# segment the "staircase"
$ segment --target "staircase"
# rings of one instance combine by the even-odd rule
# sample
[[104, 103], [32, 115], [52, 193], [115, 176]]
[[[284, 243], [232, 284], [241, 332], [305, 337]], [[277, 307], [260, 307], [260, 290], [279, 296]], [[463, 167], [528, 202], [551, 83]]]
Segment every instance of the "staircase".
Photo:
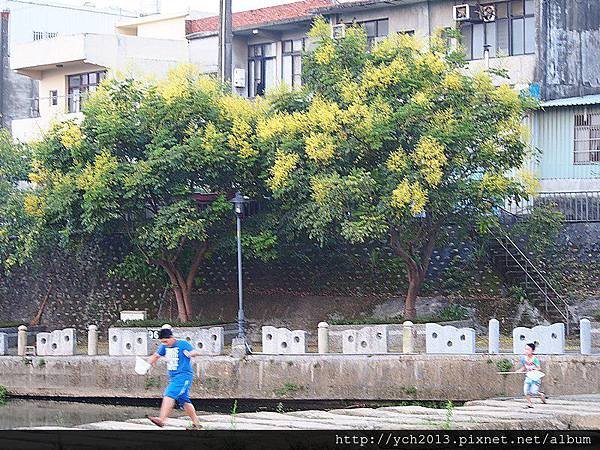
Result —
[[491, 231], [497, 244], [492, 246], [491, 251], [495, 265], [503, 275], [506, 283], [512, 286], [519, 286], [523, 288], [528, 298], [537, 300], [537, 307], [543, 302], [545, 314], [549, 321], [565, 323], [566, 333], [569, 334], [573, 325], [577, 325], [569, 305], [564, 298], [548, 280], [544, 269], [532, 261], [531, 256], [509, 237], [506, 231], [516, 222], [524, 219], [502, 209], [500, 216], [500, 224]]

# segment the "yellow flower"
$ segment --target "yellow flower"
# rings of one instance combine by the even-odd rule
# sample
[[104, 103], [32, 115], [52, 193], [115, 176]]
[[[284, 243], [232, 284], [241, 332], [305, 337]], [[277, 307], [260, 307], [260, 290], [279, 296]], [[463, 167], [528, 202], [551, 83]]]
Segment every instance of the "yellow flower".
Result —
[[271, 176], [268, 181], [268, 184], [272, 191], [276, 191], [284, 188], [286, 185], [290, 175], [296, 167], [300, 159], [299, 155], [295, 153], [286, 153], [282, 151], [278, 151], [273, 165], [270, 169]]
[[516, 174], [515, 178], [523, 186], [525, 191], [527, 195], [532, 197], [536, 195], [539, 191], [541, 185], [539, 180], [533, 172], [529, 170], [524, 169], [520, 169]]
[[447, 69], [447, 65], [445, 61], [439, 56], [432, 53], [428, 52], [421, 55], [417, 58], [415, 62], [418, 68], [429, 71], [434, 75], [438, 75], [442, 73]]
[[428, 199], [427, 194], [418, 183], [413, 183], [412, 185], [407, 181], [403, 179], [392, 193], [390, 202], [391, 206], [400, 210], [409, 206], [412, 214], [418, 214], [423, 212]]
[[428, 136], [424, 136], [420, 140], [415, 149], [413, 156], [414, 161], [418, 166], [423, 177], [429, 186], [435, 187], [439, 185], [443, 176], [443, 168], [447, 162], [443, 145], [433, 138]]
[[337, 104], [333, 102], [328, 102], [317, 95], [312, 102], [306, 115], [306, 119], [309, 129], [317, 127], [324, 132], [333, 132], [337, 131], [341, 128], [337, 118], [340, 116], [340, 110]]
[[60, 140], [62, 144], [66, 149], [70, 150], [80, 145], [83, 139], [83, 134], [79, 126], [72, 122], [65, 122], [62, 127], [60, 135]]
[[313, 200], [318, 204], [323, 204], [325, 201], [330, 190], [331, 183], [326, 178], [322, 178], [312, 177], [310, 180], [310, 184], [312, 195]]
[[411, 188], [412, 201], [411, 206], [411, 212], [415, 215], [423, 212], [425, 208], [428, 199], [427, 194], [418, 183], [414, 183]]
[[492, 96], [495, 101], [510, 108], [514, 110], [519, 110], [521, 106], [521, 101], [519, 97], [518, 93], [509, 86], [505, 84], [503, 84], [494, 89]]
[[363, 73], [363, 88], [368, 90], [384, 88], [396, 84], [401, 81], [404, 77], [408, 75], [409, 71], [408, 67], [402, 57], [398, 56], [389, 63], [384, 65], [367, 67]]
[[228, 143], [233, 149], [237, 150], [242, 158], [249, 158], [257, 155], [258, 151], [253, 148], [250, 143], [252, 128], [245, 120], [237, 118], [233, 122], [233, 126], [230, 134], [228, 138]]
[[456, 72], [447, 73], [442, 82], [442, 86], [447, 89], [451, 90], [458, 91], [462, 89], [462, 78], [460, 74]]
[[32, 172], [28, 174], [28, 177], [31, 182], [39, 185], [43, 185], [48, 179], [51, 173], [44, 167], [42, 165], [38, 160], [34, 160], [32, 166]]
[[401, 148], [391, 153], [386, 163], [387, 168], [392, 172], [401, 173], [407, 168], [408, 164], [407, 160], [407, 156], [403, 149]]
[[317, 63], [321, 65], [326, 65], [330, 64], [333, 60], [335, 56], [335, 48], [333, 42], [326, 42], [321, 45], [316, 49], [314, 51], [314, 57]]
[[392, 206], [398, 209], [401, 209], [410, 204], [411, 200], [411, 191], [410, 184], [406, 180], [402, 180], [394, 190], [391, 195], [391, 200], [390, 202]]
[[308, 158], [316, 162], [321, 162], [325, 163], [330, 161], [333, 157], [335, 152], [334, 143], [333, 139], [330, 135], [322, 133], [312, 133], [305, 139], [305, 150]]
[[421, 91], [419, 91], [412, 97], [411, 102], [419, 106], [424, 108], [428, 108], [432, 106], [432, 104], [431, 100], [427, 94], [428, 93]]
[[24, 211], [28, 216], [35, 217], [44, 217], [44, 211], [45, 203], [42, 197], [34, 194], [27, 194], [24, 198], [24, 204], [23, 202]]

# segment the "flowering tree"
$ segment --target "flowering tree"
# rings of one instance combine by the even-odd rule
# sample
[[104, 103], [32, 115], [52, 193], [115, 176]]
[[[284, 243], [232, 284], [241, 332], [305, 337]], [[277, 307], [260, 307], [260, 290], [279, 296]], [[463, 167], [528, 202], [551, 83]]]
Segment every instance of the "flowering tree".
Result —
[[357, 27], [350, 28], [343, 39], [332, 39], [330, 25], [319, 19], [309, 34], [317, 46], [305, 56], [303, 66], [306, 89], [305, 93], [285, 94], [297, 97], [297, 102], [276, 101], [268, 118], [259, 121], [257, 131], [259, 139], [270, 155], [269, 187], [294, 225], [319, 242], [341, 238], [356, 244], [385, 239], [395, 254], [404, 261], [408, 276], [404, 318], [415, 318], [415, 300], [426, 275], [432, 252], [446, 225], [450, 223], [475, 223], [489, 212], [493, 204], [524, 197], [528, 189], [527, 177], [510, 176], [511, 171], [520, 167], [527, 152], [521, 120], [532, 102], [519, 96], [507, 84], [496, 87], [487, 73], [471, 75], [466, 72], [464, 58], [460, 52], [449, 50], [441, 37], [432, 38], [427, 47], [408, 35], [395, 35], [380, 43], [368, 53], [364, 31]]
[[[36, 187], [27, 193], [23, 202], [26, 216], [35, 219], [37, 228], [50, 230], [64, 241], [70, 242], [96, 235], [121, 234], [130, 240], [131, 247], [119, 269], [126, 275], [136, 277], [155, 267], [166, 275], [176, 297], [180, 321], [188, 321], [192, 315], [191, 293], [202, 262], [221, 238], [231, 238], [234, 229], [232, 207], [228, 201], [235, 189], [241, 189], [248, 195], [259, 195], [262, 191], [260, 180], [261, 160], [253, 140], [253, 130], [262, 109], [261, 101], [253, 104], [243, 98], [227, 94], [225, 88], [211, 79], [201, 76], [189, 66], [181, 66], [160, 83], [142, 82], [127, 79], [106, 81], [85, 105], [84, 120], [80, 125], [70, 122], [56, 126], [34, 149], [33, 169], [29, 177]], [[193, 196], [198, 193], [212, 193], [211, 202], [199, 205]]]

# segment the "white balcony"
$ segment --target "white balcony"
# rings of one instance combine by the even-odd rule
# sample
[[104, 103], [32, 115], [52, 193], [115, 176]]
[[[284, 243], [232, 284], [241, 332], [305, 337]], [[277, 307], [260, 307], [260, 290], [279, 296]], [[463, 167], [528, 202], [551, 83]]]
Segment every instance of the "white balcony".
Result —
[[172, 67], [188, 60], [188, 50], [187, 41], [171, 39], [158, 39], [129, 36], [90, 34], [79, 34], [77, 35], [63, 36], [17, 45], [11, 55], [11, 68], [19, 73], [38, 80], [44, 78], [45, 72], [85, 64], [117, 70], [147, 75], [162, 76]]

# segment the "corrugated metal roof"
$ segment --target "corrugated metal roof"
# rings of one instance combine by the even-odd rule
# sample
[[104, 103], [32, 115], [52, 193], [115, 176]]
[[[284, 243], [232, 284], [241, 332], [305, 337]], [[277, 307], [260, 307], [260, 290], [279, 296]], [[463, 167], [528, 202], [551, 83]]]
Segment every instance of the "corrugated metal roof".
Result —
[[600, 104], [600, 94], [596, 95], [590, 95], [579, 97], [575, 97], [565, 98], [541, 102], [541, 107], [551, 107], [574, 106], [585, 105]]

